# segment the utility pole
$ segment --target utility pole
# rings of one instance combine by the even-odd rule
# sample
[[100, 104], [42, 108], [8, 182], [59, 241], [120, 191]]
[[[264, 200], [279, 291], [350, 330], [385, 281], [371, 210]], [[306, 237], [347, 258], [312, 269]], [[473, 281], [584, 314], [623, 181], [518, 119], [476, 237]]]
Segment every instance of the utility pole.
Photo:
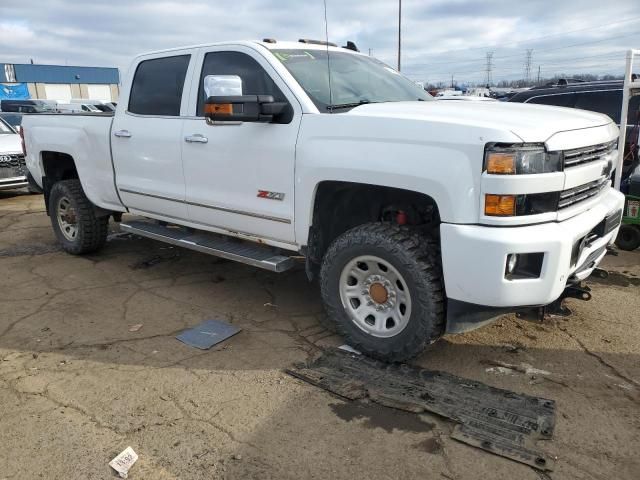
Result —
[[372, 49], [370, 48], [369, 47], [368, 52], [368, 53], [371, 58], [372, 54]]
[[451, 74], [451, 88], [454, 88], [454, 74]]
[[540, 82], [541, 67], [539, 64], [538, 66], [537, 83], [538, 85]]
[[402, 8], [401, 6], [402, 0], [399, 0], [398, 9], [398, 43], [397, 66], [397, 70], [400, 71], [401, 69], [401, 22], [402, 14], [401, 16]]
[[533, 49], [527, 49], [526, 51], [525, 68], [525, 86], [529, 86], [530, 82], [531, 69], [531, 65], [532, 55]]
[[492, 62], [493, 52], [486, 52], [486, 76], [487, 74], [486, 83], [487, 87], [490, 87], [492, 82], [492, 72], [493, 66]]

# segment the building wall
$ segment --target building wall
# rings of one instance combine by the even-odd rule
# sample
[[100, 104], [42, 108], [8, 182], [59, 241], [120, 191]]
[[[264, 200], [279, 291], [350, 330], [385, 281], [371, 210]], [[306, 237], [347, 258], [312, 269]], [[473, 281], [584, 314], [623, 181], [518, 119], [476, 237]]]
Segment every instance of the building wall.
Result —
[[[13, 84], [26, 82], [30, 98], [35, 99], [61, 100], [57, 98], [48, 98], [57, 92], [58, 96], [62, 95], [66, 97], [68, 95], [67, 88], [71, 91], [71, 98], [91, 99], [90, 90], [99, 94], [102, 100], [117, 101], [119, 94], [119, 73], [117, 68], [65, 66], [30, 64], [6, 64], [0, 63], [0, 83]], [[49, 91], [51, 95], [47, 96], [47, 84]]]

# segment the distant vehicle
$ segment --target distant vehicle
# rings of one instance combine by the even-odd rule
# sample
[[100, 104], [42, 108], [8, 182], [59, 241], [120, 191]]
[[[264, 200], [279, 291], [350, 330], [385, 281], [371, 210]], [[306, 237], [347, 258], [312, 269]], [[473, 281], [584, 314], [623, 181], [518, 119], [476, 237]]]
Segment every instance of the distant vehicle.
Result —
[[94, 113], [101, 113], [102, 111], [93, 105], [84, 103], [58, 103], [57, 108], [58, 112], [65, 113], [89, 112]]
[[452, 96], [446, 95], [444, 96], [437, 96], [436, 99], [439, 100], [465, 101], [479, 102], [488, 101], [492, 101], [490, 102], [496, 101], [495, 99], [488, 97], [469, 95], [458, 95]]
[[[620, 127], [620, 119], [622, 104], [623, 81], [618, 80], [614, 81], [578, 82], [554, 86], [539, 87], [518, 93], [511, 98], [509, 102], [527, 103], [549, 105], [582, 109], [607, 115]], [[625, 147], [625, 152], [632, 152], [623, 169], [623, 177], [628, 176], [631, 166], [637, 159], [637, 151], [631, 145], [638, 145], [638, 133], [633, 132], [635, 126], [640, 119], [638, 112], [640, 105], [640, 96], [631, 97], [629, 102], [627, 132], [627, 143]]]
[[115, 112], [115, 107], [109, 102], [103, 102], [99, 100], [83, 99], [71, 99], [69, 103], [74, 104], [79, 104], [90, 105], [103, 112]]
[[35, 113], [40, 113], [53, 111], [54, 109], [48, 102], [41, 100], [0, 100], [0, 111], [5, 112]]
[[0, 118], [0, 190], [16, 189], [28, 186], [27, 176], [26, 178], [27, 170], [25, 163], [25, 157], [22, 150], [21, 139], [19, 134], [7, 123]]
[[491, 98], [502, 101], [507, 101], [519, 92], [515, 91], [499, 91], [491, 90], [489, 94]]
[[462, 96], [463, 92], [459, 90], [446, 90], [444, 91], [438, 92], [436, 95], [437, 98], [443, 97], [454, 96]]
[[533, 87], [533, 89], [548, 88], [548, 87], [563, 86], [587, 83], [587, 81], [581, 79], [569, 78], [562, 78], [555, 81], [549, 82], [543, 86], [539, 86]]
[[23, 116], [24, 115], [20, 113], [6, 112], [0, 112], [0, 119], [4, 120], [8, 124], [12, 127], [18, 132], [20, 131]]

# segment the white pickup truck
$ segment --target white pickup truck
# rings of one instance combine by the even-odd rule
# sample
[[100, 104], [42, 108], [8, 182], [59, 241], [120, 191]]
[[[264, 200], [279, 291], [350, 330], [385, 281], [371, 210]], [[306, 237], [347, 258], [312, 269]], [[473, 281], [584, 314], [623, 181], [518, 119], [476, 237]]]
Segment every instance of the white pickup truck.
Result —
[[[294, 256], [304, 255], [309, 278], [317, 276], [329, 319], [352, 346], [372, 356], [391, 361], [406, 360], [443, 335], [472, 329], [505, 312], [547, 305], [590, 274], [617, 236], [624, 197], [609, 186], [619, 131], [607, 116], [564, 108], [496, 102], [439, 102], [387, 65], [349, 49], [312, 42], [262, 42], [230, 42], [166, 50], [136, 57], [125, 80], [115, 114], [43, 114], [25, 117], [23, 124], [28, 169], [43, 192], [53, 228], [65, 250], [75, 255], [96, 250], [104, 245], [109, 217], [113, 217], [125, 231], [280, 272], [294, 266]], [[122, 221], [123, 212], [145, 218]]]

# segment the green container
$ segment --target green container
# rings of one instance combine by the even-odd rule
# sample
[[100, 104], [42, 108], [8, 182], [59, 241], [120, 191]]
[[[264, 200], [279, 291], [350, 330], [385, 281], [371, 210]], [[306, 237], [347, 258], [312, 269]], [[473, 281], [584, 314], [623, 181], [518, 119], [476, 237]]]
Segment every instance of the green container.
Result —
[[626, 197], [623, 215], [622, 223], [627, 224], [631, 224], [640, 225], [640, 197], [628, 195]]

